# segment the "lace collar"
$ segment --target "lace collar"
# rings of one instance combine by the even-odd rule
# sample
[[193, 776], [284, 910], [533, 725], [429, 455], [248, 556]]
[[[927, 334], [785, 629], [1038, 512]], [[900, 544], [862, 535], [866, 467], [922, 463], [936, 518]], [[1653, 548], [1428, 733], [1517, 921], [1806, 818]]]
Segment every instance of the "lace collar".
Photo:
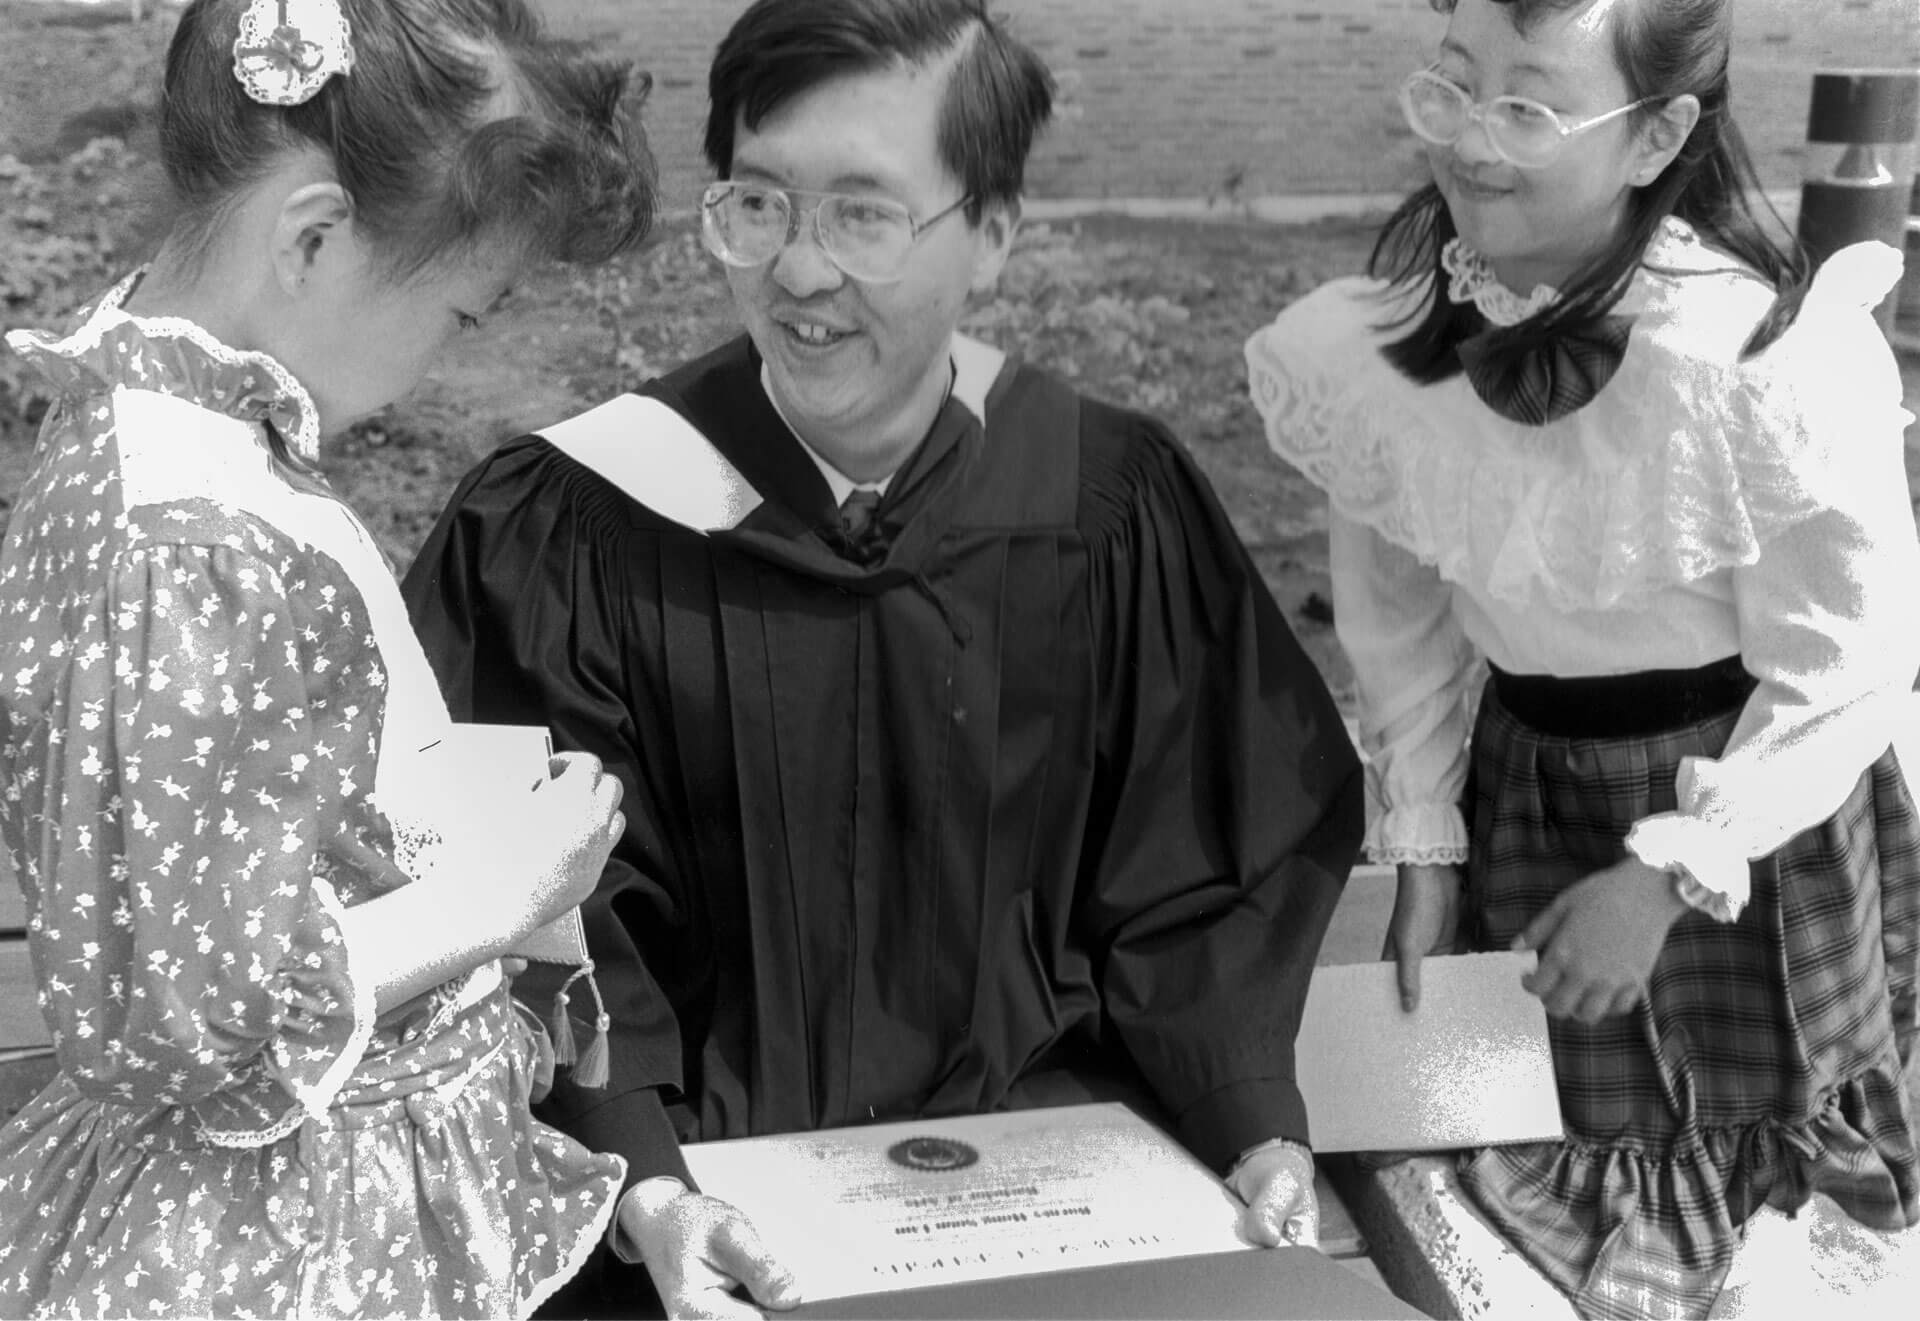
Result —
[[1549, 306], [1559, 298], [1559, 291], [1550, 285], [1538, 284], [1524, 299], [1503, 284], [1486, 258], [1456, 236], [1445, 244], [1441, 253], [1441, 263], [1448, 276], [1447, 296], [1452, 303], [1459, 304], [1471, 301], [1488, 322], [1500, 326], [1516, 325]]
[[1858, 244], [1830, 258], [1815, 277], [1794, 325], [1759, 355], [1744, 354], [1745, 339], [1776, 298], [1770, 282], [1671, 217], [1650, 244], [1623, 305], [1638, 318], [1611, 385], [1586, 407], [1533, 426], [1493, 414], [1464, 378], [1422, 386], [1405, 379], [1379, 351], [1425, 303], [1426, 292], [1356, 277], [1333, 281], [1287, 307], [1246, 346], [1252, 395], [1273, 449], [1331, 495], [1335, 507], [1475, 593], [1510, 606], [1573, 612], [1643, 607], [1668, 588], [1757, 561], [1767, 539], [1857, 495], [1884, 452], [1860, 437], [1899, 433], [1899, 384], [1885, 341], [1869, 311], [1899, 279], [1899, 255], [1884, 243]]
[[127, 386], [187, 398], [214, 411], [275, 427], [299, 461], [312, 465], [318, 461], [319, 415], [312, 398], [279, 361], [262, 352], [231, 348], [194, 322], [181, 318], [136, 316], [122, 309], [145, 270], [136, 270], [81, 313], [78, 328], [63, 337], [44, 331], [14, 331], [6, 342], [59, 386], [82, 390]]
[[[1487, 259], [1458, 236], [1445, 244], [1441, 253], [1441, 264], [1447, 275], [1447, 297], [1455, 304], [1472, 302], [1489, 323], [1500, 326], [1513, 326], [1545, 309], [1561, 297], [1558, 288], [1540, 283], [1524, 298], [1502, 283]], [[1662, 219], [1640, 260], [1643, 271], [1656, 275], [1731, 268], [1729, 260], [1704, 253], [1695, 230], [1686, 220], [1670, 215]], [[1635, 289], [1623, 303], [1632, 302], [1647, 291]]]

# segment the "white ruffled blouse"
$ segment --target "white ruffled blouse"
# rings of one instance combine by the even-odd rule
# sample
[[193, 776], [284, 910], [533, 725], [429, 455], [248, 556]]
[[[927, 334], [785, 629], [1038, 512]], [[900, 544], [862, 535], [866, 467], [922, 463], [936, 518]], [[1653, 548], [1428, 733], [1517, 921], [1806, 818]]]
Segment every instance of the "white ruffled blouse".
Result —
[[1618, 371], [1587, 406], [1542, 427], [1509, 422], [1481, 403], [1463, 374], [1423, 387], [1405, 379], [1377, 351], [1397, 333], [1381, 327], [1425, 302], [1370, 278], [1338, 279], [1296, 302], [1246, 344], [1252, 391], [1273, 450], [1330, 493], [1330, 551], [1339, 636], [1355, 668], [1371, 785], [1383, 809], [1368, 829], [1368, 852], [1379, 862], [1464, 862], [1468, 842], [1460, 809], [1471, 691], [1480, 656], [1513, 673], [1578, 677], [1697, 667], [1737, 653], [1758, 683], [1721, 757], [1687, 759], [1677, 779], [1679, 810], [1639, 821], [1627, 844], [1652, 866], [1682, 865], [1738, 908], [1748, 893], [1748, 864], [1831, 814], [1911, 715], [1920, 651], [1920, 557], [1903, 458], [1902, 381], [1871, 308], [1899, 277], [1899, 256], [1883, 244], [1861, 244], [1833, 256], [1819, 273], [1792, 328], [1745, 362], [1741, 348], [1774, 296], [1769, 284], [1676, 219], [1666, 222], [1619, 308], [1637, 318]]

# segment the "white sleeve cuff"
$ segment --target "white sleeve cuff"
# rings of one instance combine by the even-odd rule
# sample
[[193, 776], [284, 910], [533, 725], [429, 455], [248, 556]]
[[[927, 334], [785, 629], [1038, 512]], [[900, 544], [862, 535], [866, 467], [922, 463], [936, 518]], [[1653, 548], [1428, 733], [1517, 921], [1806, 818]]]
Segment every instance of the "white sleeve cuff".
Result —
[[1750, 898], [1750, 869], [1745, 850], [1721, 827], [1700, 817], [1673, 812], [1652, 815], [1636, 823], [1627, 837], [1626, 847], [1646, 865], [1682, 873], [1678, 891], [1689, 905], [1725, 921], [1736, 920]]
[[1375, 863], [1464, 864], [1468, 857], [1468, 838], [1463, 815], [1457, 805], [1450, 801], [1414, 802], [1389, 808], [1369, 823], [1364, 842], [1366, 854]]

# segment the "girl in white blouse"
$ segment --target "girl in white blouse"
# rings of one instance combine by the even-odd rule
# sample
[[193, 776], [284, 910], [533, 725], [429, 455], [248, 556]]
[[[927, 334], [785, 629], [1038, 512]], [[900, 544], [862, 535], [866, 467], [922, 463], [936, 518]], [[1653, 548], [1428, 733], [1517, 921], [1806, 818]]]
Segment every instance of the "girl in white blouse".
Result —
[[1914, 1038], [1920, 934], [1920, 829], [1889, 738], [1907, 720], [1920, 653], [1913, 598], [1920, 562], [1903, 461], [1901, 380], [1870, 310], [1898, 277], [1898, 257], [1881, 244], [1842, 251], [1808, 284], [1804, 257], [1768, 233], [1748, 205], [1754, 173], [1728, 112], [1729, 0], [1433, 0], [1451, 18], [1435, 64], [1408, 79], [1401, 101], [1435, 176], [1388, 221], [1366, 277], [1336, 280], [1293, 305], [1246, 346], [1254, 394], [1274, 450], [1328, 491], [1337, 629], [1358, 676], [1361, 733], [1381, 807], [1367, 838], [1373, 858], [1398, 864], [1398, 899], [1385, 946], [1414, 1008], [1420, 956], [1461, 947], [1537, 949], [1528, 984], [1549, 1012], [1567, 1140], [1466, 1153], [1461, 1180], [1519, 1248], [1591, 1315], [1700, 1315], [1716, 1298], [1744, 1223], [1766, 1204], [1791, 1212], [1822, 1191], [1863, 1224], [1886, 1231], [1920, 1222], [1920, 1177], [1902, 1073]]

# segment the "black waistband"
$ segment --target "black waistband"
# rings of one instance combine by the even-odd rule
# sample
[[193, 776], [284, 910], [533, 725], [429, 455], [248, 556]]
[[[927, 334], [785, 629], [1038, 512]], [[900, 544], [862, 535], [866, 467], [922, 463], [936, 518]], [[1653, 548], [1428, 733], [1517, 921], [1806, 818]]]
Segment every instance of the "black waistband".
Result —
[[1757, 684], [1736, 655], [1696, 669], [1642, 671], [1623, 675], [1569, 678], [1550, 675], [1515, 675], [1490, 665], [1491, 685], [1501, 705], [1520, 721], [1549, 736], [1567, 738], [1639, 737], [1683, 727], [1740, 709]]

